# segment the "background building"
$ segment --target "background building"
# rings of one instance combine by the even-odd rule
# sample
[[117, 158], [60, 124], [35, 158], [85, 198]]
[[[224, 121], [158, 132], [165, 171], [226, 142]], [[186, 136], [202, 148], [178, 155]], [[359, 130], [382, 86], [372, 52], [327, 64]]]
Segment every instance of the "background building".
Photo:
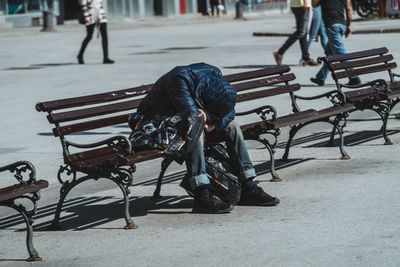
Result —
[[[199, 13], [207, 16], [209, 9], [209, 0], [103, 0], [106, 9], [110, 20], [133, 19], [144, 19], [156, 16], [169, 17], [194, 17]], [[42, 11], [47, 10], [51, 2], [53, 2], [53, 12], [57, 19], [58, 24], [62, 24], [66, 20], [76, 20], [80, 8], [78, 4], [78, 0], [0, 0], [0, 26], [6, 23], [11, 24], [15, 27], [37, 26], [42, 24]], [[240, 0], [246, 12], [257, 12], [275, 9], [287, 9], [287, 0]], [[234, 12], [236, 0], [222, 0], [227, 11]]]

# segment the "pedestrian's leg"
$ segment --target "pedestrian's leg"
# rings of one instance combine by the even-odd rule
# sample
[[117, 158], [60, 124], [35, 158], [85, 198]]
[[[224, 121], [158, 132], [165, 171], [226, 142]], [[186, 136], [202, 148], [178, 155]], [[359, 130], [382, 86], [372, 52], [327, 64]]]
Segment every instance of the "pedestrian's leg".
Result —
[[103, 57], [103, 63], [106, 64], [110, 64], [114, 63], [114, 61], [110, 59], [109, 60], [108, 49], [108, 42], [107, 27], [107, 23], [101, 23], [100, 26], [100, 32], [102, 39]]
[[190, 185], [192, 190], [200, 186], [207, 185], [209, 184], [209, 179], [207, 178], [205, 165], [204, 148], [204, 133], [202, 133], [197, 142], [193, 147], [192, 151], [187, 157], [186, 161], [187, 173], [187, 177], [190, 181]]
[[78, 59], [78, 63], [80, 64], [84, 64], [83, 56], [86, 48], [88, 44], [92, 38], [94, 30], [95, 24], [91, 24], [86, 26], [86, 36], [81, 45], [81, 47], [79, 53], [77, 57]]
[[305, 9], [302, 8], [298, 22], [297, 28], [298, 28], [297, 32], [301, 50], [302, 54], [302, 59], [307, 62], [310, 58], [310, 56], [308, 51], [307, 38], [307, 31], [309, 16], [310, 10], [309, 8]]
[[308, 48], [310, 48], [311, 44], [315, 41], [317, 36], [318, 36], [320, 26], [322, 18], [321, 19], [321, 14], [320, 7], [317, 7], [313, 9], [313, 14], [311, 22], [310, 30], [309, 31]]
[[241, 182], [244, 182], [250, 178], [257, 177], [247, 149], [242, 132], [239, 125], [236, 121], [232, 121], [232, 122], [228, 124], [224, 130], [224, 139], [226, 143], [228, 150], [229, 155], [233, 163], [235, 170], [236, 174]]
[[300, 34], [300, 30], [302, 23], [302, 13], [304, 13], [303, 8], [291, 8], [292, 11], [295, 17], [296, 23], [296, 31], [291, 35], [289, 37], [277, 52], [279, 55], [283, 55], [286, 51], [288, 49], [298, 40]]

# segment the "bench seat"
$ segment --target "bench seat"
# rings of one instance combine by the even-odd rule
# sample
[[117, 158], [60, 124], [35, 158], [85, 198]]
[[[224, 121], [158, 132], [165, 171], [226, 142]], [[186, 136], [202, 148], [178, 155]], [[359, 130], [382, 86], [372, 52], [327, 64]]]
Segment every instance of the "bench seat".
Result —
[[148, 150], [137, 152], [133, 152], [130, 154], [126, 154], [124, 155], [120, 154], [109, 147], [104, 147], [96, 149], [70, 155], [65, 158], [65, 163], [70, 164], [73, 170], [82, 172], [87, 174], [100, 173], [107, 173], [116, 168], [124, 166], [133, 166], [137, 163], [162, 157], [162, 152], [158, 150]]
[[[0, 206], [5, 206], [13, 209], [19, 213], [25, 221], [27, 233], [26, 242], [27, 249], [30, 256], [25, 261], [41, 261], [42, 259], [36, 250], [33, 245], [33, 224], [34, 220], [33, 217], [36, 212], [36, 203], [40, 198], [39, 190], [49, 187], [48, 186], [48, 182], [44, 180], [36, 180], [36, 171], [32, 163], [25, 161], [18, 161], [8, 165], [0, 167], [0, 172], [7, 172], [12, 176], [17, 179], [18, 183], [6, 187], [0, 188]], [[26, 206], [26, 201], [31, 201], [33, 205], [29, 205], [29, 210]], [[17, 201], [21, 199], [27, 200], [22, 202]]]
[[11, 186], [5, 187], [0, 189], [0, 202], [5, 201], [13, 200], [14, 199], [22, 196], [25, 194], [37, 192], [40, 190], [48, 187], [48, 182], [44, 180], [38, 180], [31, 183], [26, 183], [16, 184]]
[[[389, 116], [394, 107], [400, 102], [400, 82], [394, 79], [400, 76], [392, 72], [397, 66], [393, 56], [386, 47], [383, 47], [350, 53], [321, 57], [317, 60], [323, 61], [328, 67], [335, 82], [337, 89], [343, 91], [346, 97], [346, 102], [354, 103], [355, 107], [352, 111], [372, 110], [380, 116], [382, 123], [380, 130], [385, 141], [385, 144], [390, 145], [392, 143], [387, 134], [387, 125]], [[362, 83], [350, 86], [346, 85], [342, 80], [346, 81], [360, 75]], [[387, 85], [389, 86], [390, 92], [383, 89]], [[381, 73], [389, 74], [384, 78]], [[374, 74], [376, 76], [369, 77], [370, 74]]]

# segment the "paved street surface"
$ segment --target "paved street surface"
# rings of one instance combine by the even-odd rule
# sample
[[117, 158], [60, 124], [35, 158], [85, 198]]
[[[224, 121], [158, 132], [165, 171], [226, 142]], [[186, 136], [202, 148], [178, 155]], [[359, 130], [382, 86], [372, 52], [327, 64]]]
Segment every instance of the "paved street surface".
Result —
[[[246, 71], [273, 65], [272, 53], [285, 41], [285, 37], [253, 37], [252, 32], [291, 32], [295, 21], [290, 14], [273, 14], [268, 16], [249, 16], [247, 21], [237, 21], [230, 18], [213, 19], [171, 20], [162, 19], [109, 25], [110, 57], [117, 62], [113, 65], [101, 65], [101, 40], [93, 38], [85, 55], [85, 65], [76, 65], [76, 57], [85, 29], [75, 23], [59, 27], [55, 33], [41, 33], [38, 28], [7, 30], [0, 32], [0, 134], [0, 166], [22, 159], [31, 161], [36, 167], [38, 179], [47, 179], [50, 184], [49, 189], [43, 190], [35, 223], [34, 243], [44, 262], [28, 264], [22, 260], [27, 257], [23, 220], [8, 208], [0, 207], [0, 266], [273, 266], [400, 266], [400, 182], [399, 175], [400, 121], [391, 116], [389, 121], [390, 137], [395, 145], [383, 146], [383, 140], [376, 131], [380, 126], [378, 116], [371, 112], [358, 112], [351, 114], [346, 132], [346, 149], [352, 160], [340, 160], [338, 147], [323, 147], [331, 128], [323, 123], [304, 128], [299, 134], [288, 163], [277, 162], [283, 183], [271, 183], [267, 165], [267, 152], [259, 144], [249, 142], [250, 153], [259, 173], [260, 185], [268, 192], [281, 198], [281, 204], [276, 207], [235, 207], [232, 213], [221, 215], [205, 215], [191, 214], [192, 201], [178, 185], [183, 172], [183, 166], [174, 165], [162, 190], [163, 199], [159, 201], [151, 199], [160, 165], [160, 160], [139, 164], [131, 194], [131, 206], [135, 221], [139, 226], [138, 230], [123, 231], [121, 191], [108, 181], [88, 182], [74, 189], [69, 195], [62, 214], [62, 231], [47, 231], [46, 227], [51, 221], [58, 198], [60, 186], [56, 177], [62, 158], [60, 142], [51, 135], [51, 127], [44, 114], [35, 110], [35, 102], [117, 90], [154, 82], [161, 75], [175, 66], [203, 61], [220, 67], [224, 74]], [[314, 87], [308, 79], [318, 71], [318, 67], [299, 67], [300, 49], [296, 43], [285, 55], [284, 64], [289, 64], [302, 86], [301, 95], [315, 95], [334, 88], [333, 79], [328, 79], [325, 88]], [[399, 34], [353, 35], [346, 41], [348, 50], [353, 51], [386, 46], [400, 63]], [[354, 30], [398, 27], [399, 20], [359, 21], [353, 23]], [[128, 126], [122, 125], [83, 138], [90, 142], [100, 140], [111, 133], [129, 134]], [[289, 96], [279, 96], [273, 102], [281, 116], [291, 111]], [[238, 106], [237, 111], [270, 102], [256, 101]], [[318, 42], [311, 47], [311, 55], [315, 58], [323, 53]], [[0, 173], [0, 188], [15, 181]], [[318, 100], [304, 107], [320, 107], [325, 104]], [[288, 128], [284, 129], [279, 140], [284, 143]], [[277, 150], [277, 158], [281, 157], [283, 150], [281, 145]]]

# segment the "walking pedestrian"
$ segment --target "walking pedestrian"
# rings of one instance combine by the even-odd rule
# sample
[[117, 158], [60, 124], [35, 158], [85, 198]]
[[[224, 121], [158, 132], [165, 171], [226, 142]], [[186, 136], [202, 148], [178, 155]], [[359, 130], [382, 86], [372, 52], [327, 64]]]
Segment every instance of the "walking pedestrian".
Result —
[[296, 23], [296, 30], [285, 42], [279, 49], [278, 51], [273, 52], [274, 59], [278, 65], [282, 65], [283, 56], [286, 51], [298, 40], [299, 40], [302, 56], [301, 62], [303, 66], [313, 66], [320, 65], [315, 60], [311, 58], [308, 51], [307, 40], [307, 32], [311, 6], [311, 0], [291, 0], [291, 10], [295, 17]]
[[[344, 42], [344, 37], [347, 38], [352, 32], [351, 26], [352, 16], [352, 10], [350, 0], [313, 0], [313, 6], [321, 6], [322, 12], [322, 17], [326, 27], [326, 31], [328, 39], [328, 44], [325, 53], [327, 56], [332, 55], [345, 54], [346, 50]], [[311, 77], [310, 81], [320, 86], [323, 86], [330, 71], [325, 63], [316, 75], [316, 77]], [[349, 82], [348, 85], [356, 85], [361, 83], [360, 79], [357, 75], [349, 78]]]
[[219, 0], [210, 0], [209, 2], [211, 11], [211, 15], [214, 16], [215, 12], [216, 12], [217, 17], [219, 17], [219, 12], [220, 12], [219, 8], [220, 2]]
[[86, 30], [86, 36], [82, 43], [79, 53], [77, 57], [79, 64], [84, 64], [84, 60], [83, 56], [86, 48], [93, 36], [95, 26], [98, 26], [102, 40], [103, 58], [103, 64], [112, 64], [115, 62], [109, 58], [108, 51], [107, 21], [106, 13], [103, 7], [102, 0], [79, 0], [79, 5], [80, 3], [82, 9], [85, 22]]

